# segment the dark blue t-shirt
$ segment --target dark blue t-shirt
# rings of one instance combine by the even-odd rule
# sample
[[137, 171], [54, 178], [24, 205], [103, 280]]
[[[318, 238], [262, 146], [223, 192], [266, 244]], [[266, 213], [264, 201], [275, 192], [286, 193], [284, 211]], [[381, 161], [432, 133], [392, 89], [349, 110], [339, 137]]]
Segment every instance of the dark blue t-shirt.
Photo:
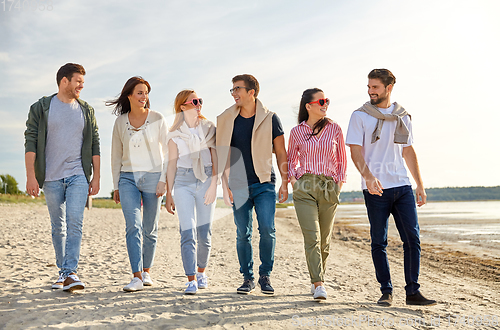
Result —
[[[256, 183], [259, 183], [260, 181], [254, 169], [251, 151], [251, 144], [255, 115], [249, 118], [245, 118], [239, 115], [235, 118], [234, 123], [233, 132], [231, 142], [231, 152], [230, 163], [231, 167], [229, 177], [230, 185], [232, 189], [240, 187], [246, 183], [249, 186]], [[272, 119], [272, 136], [273, 142], [275, 138], [284, 134], [283, 128], [279, 118], [276, 114], [273, 114]], [[275, 176], [274, 169], [271, 167], [271, 179], [270, 183], [275, 184]]]

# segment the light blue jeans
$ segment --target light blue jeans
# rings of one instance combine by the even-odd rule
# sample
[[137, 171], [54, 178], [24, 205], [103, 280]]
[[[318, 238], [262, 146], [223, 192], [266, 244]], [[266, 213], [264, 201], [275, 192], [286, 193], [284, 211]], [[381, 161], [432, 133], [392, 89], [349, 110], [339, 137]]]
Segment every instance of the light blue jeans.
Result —
[[[156, 197], [156, 188], [160, 178], [160, 172], [121, 172], [118, 186], [119, 188], [120, 201], [126, 224], [126, 242], [132, 273], [142, 272], [144, 268], [152, 268], [157, 242], [158, 223], [161, 199]], [[141, 219], [141, 198], [143, 206], [143, 216]]]
[[60, 180], [44, 182], [43, 189], [51, 221], [52, 233], [52, 240], [55, 251], [56, 259], [56, 264], [59, 269], [59, 274], [63, 274], [66, 276], [72, 273], [76, 274], [79, 260], [82, 235], [83, 220], [84, 210], [88, 194], [89, 185], [84, 175], [75, 175]]
[[173, 196], [177, 211], [180, 225], [181, 243], [181, 255], [186, 276], [192, 276], [196, 274], [196, 266], [203, 268], [207, 268], [211, 247], [211, 233], [212, 223], [215, 207], [215, 202], [208, 205], [204, 204], [204, 196], [211, 183], [212, 171], [212, 166], [207, 166], [204, 171], [208, 177], [206, 181], [202, 182], [194, 176], [193, 168], [178, 168], [176, 174], [174, 184]]

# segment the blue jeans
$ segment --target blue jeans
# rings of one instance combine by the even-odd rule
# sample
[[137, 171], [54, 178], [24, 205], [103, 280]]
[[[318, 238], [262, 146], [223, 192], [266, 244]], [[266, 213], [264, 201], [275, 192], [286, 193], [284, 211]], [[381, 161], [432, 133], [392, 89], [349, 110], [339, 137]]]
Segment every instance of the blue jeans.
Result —
[[84, 175], [75, 175], [60, 180], [44, 182], [43, 189], [51, 221], [52, 233], [52, 240], [56, 256], [56, 264], [59, 269], [59, 273], [66, 276], [72, 273], [76, 274], [79, 260], [82, 235], [83, 220], [84, 210], [88, 194], [89, 185]]
[[252, 234], [253, 228], [253, 208], [255, 208], [260, 236], [259, 249], [259, 253], [261, 264], [259, 268], [259, 275], [264, 275], [269, 276], [272, 270], [274, 262], [274, 252], [276, 243], [275, 226], [274, 218], [275, 214], [276, 198], [275, 185], [270, 183], [254, 183], [246, 189], [232, 190], [233, 196], [233, 211], [234, 219], [237, 229], [237, 252], [240, 265], [240, 271], [244, 276], [245, 279], [254, 279], [253, 266]]
[[211, 249], [211, 236], [212, 222], [215, 209], [215, 202], [208, 205], [204, 204], [204, 196], [211, 183], [212, 173], [212, 167], [208, 165], [205, 169], [205, 173], [208, 177], [206, 181], [202, 182], [196, 178], [192, 168], [178, 168], [176, 174], [174, 184], [173, 196], [180, 224], [181, 244], [181, 255], [186, 276], [192, 276], [196, 274], [196, 266], [203, 268], [207, 267]]
[[389, 266], [386, 249], [388, 244], [387, 240], [388, 230], [388, 219], [390, 214], [392, 214], [401, 239], [403, 241], [404, 259], [405, 290], [407, 295], [415, 294], [419, 291], [418, 276], [419, 278], [420, 258], [421, 249], [420, 246], [419, 229], [415, 199], [410, 185], [398, 187], [383, 190], [382, 196], [372, 195], [366, 190], [363, 191], [366, 206], [370, 224], [371, 244], [372, 257], [376, 273], [376, 277], [381, 286], [380, 288], [382, 293], [392, 293], [392, 285]]
[[[126, 242], [132, 273], [142, 272], [144, 268], [152, 268], [157, 242], [158, 222], [161, 202], [161, 198], [156, 197], [156, 189], [160, 176], [161, 172], [121, 172], [118, 186], [119, 188], [120, 201], [126, 224]], [[141, 219], [141, 197], [143, 206], [143, 216]]]

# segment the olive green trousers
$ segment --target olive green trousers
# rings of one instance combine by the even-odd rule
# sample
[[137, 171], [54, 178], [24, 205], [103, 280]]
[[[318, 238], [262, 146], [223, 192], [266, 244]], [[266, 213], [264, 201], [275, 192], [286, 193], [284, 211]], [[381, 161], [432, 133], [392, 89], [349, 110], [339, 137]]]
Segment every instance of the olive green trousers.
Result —
[[324, 282], [324, 275], [326, 267], [326, 260], [329, 254], [330, 243], [334, 220], [339, 200], [339, 186], [332, 178], [324, 175], [317, 175], [306, 173], [293, 185], [293, 198], [296, 214], [303, 234], [306, 259], [311, 280], [311, 283], [320, 282]]

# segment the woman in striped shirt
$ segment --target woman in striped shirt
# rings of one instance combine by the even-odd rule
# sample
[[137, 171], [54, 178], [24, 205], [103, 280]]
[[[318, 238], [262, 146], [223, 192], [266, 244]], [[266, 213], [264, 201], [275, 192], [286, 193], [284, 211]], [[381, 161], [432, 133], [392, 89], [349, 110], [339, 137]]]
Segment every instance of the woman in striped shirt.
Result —
[[324, 277], [335, 213], [339, 202], [338, 198], [345, 176], [347, 162], [343, 135], [340, 126], [326, 116], [329, 103], [322, 90], [314, 88], [304, 91], [301, 99], [298, 117], [298, 125], [291, 129], [289, 141], [288, 156], [289, 179], [293, 187], [293, 198], [297, 217], [303, 233], [306, 258], [312, 285], [311, 290], [315, 300], [323, 300], [328, 297], [324, 285]]

